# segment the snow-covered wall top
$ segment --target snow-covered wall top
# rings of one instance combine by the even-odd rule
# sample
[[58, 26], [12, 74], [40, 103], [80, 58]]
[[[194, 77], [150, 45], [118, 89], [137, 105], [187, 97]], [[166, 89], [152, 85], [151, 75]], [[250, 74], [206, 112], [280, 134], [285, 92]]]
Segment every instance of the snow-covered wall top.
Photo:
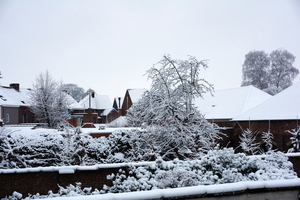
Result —
[[[155, 161], [152, 162], [141, 162], [123, 163], [103, 164], [98, 164], [90, 166], [80, 166], [76, 165], [72, 166], [62, 166], [40, 167], [30, 168], [10, 169], [0, 169], [0, 174], [19, 173], [42, 172], [52, 172], [56, 171], [62, 174], [67, 173], [75, 173], [76, 170], [97, 170], [107, 168], [119, 168], [131, 166], [136, 166], [134, 167], [142, 166], [151, 165], [155, 164]], [[300, 153], [288, 153], [284, 155], [288, 156], [286, 157], [300, 157]], [[265, 157], [265, 155], [252, 155], [254, 156], [249, 156], [252, 157]], [[16, 135], [19, 132], [15, 132]], [[34, 134], [32, 134], [32, 137], [34, 137]]]
[[284, 180], [260, 181], [251, 181], [234, 183], [215, 185], [204, 186], [202, 185], [198, 186], [177, 188], [163, 189], [157, 189], [148, 191], [144, 191], [123, 193], [112, 193], [96, 195], [82, 196], [59, 197], [55, 198], [47, 198], [43, 200], [53, 200], [57, 199], [62, 200], [96, 200], [100, 199], [111, 200], [132, 200], [155, 199], [174, 198], [200, 195], [223, 194], [229, 193], [233, 194], [238, 192], [250, 190], [265, 189], [299, 187], [300, 185], [300, 178]]
[[82, 170], [86, 171], [90, 170], [94, 170], [114, 168], [118, 168], [127, 167], [131, 165], [138, 166], [143, 166], [153, 164], [156, 162], [140, 162], [138, 163], [124, 163], [104, 164], [99, 164], [91, 166], [77, 166], [79, 165], [71, 166], [64, 166], [54, 167], [56, 166], [50, 167], [40, 167], [30, 168], [10, 169], [0, 169], [0, 174], [22, 173], [44, 172], [54, 172], [56, 171], [60, 174], [71, 174], [75, 173], [76, 170]]
[[249, 110], [270, 98], [272, 96], [258, 89], [253, 86], [246, 86], [242, 87], [230, 89], [217, 90], [213, 93], [213, 97], [210, 93], [204, 93], [203, 98], [199, 98], [195, 100], [195, 106], [200, 110], [202, 114], [204, 114], [206, 119], [231, 119]]
[[248, 111], [238, 116], [237, 116], [232, 120], [236, 121], [255, 120], [293, 120], [299, 119], [300, 115], [300, 81], [267, 100]]

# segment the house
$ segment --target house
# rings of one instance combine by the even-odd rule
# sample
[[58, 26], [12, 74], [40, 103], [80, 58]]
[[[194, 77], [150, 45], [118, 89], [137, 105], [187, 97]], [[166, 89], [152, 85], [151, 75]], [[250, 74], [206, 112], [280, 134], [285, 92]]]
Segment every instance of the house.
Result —
[[232, 121], [235, 123], [234, 128], [234, 134], [237, 135], [241, 134], [242, 130], [250, 128], [254, 131], [258, 132], [258, 140], [262, 141], [261, 138], [261, 133], [269, 131], [274, 135], [274, 145], [278, 150], [283, 151], [287, 151], [291, 146], [290, 138], [291, 136], [286, 130], [296, 129], [299, 125], [300, 109], [300, 82], [298, 82], [260, 104], [245, 112], [240, 115], [233, 118]]
[[123, 102], [121, 106], [121, 111], [120, 111], [122, 116], [125, 116], [127, 112], [127, 111], [134, 103], [138, 102], [138, 101], [143, 95], [147, 90], [145, 89], [127, 89], [124, 97]]
[[255, 87], [250, 85], [251, 86], [246, 86], [237, 88], [217, 90], [212, 94], [208, 93], [204, 93], [203, 98], [197, 98], [195, 101], [195, 105], [208, 121], [213, 122], [219, 125], [222, 129], [221, 131], [227, 136], [223, 138], [222, 145], [225, 146], [235, 147], [239, 145], [238, 137], [234, 134], [234, 130], [235, 122], [231, 121], [234, 118], [242, 114], [258, 105], [272, 97], [272, 96], [260, 90]]
[[72, 125], [77, 126], [81, 126], [82, 124], [89, 123], [108, 123], [113, 120], [117, 118], [118, 114], [118, 111], [113, 108], [110, 100], [108, 95], [99, 95], [95, 93], [90, 93], [83, 99], [78, 103], [77, 104], [75, 103], [71, 105], [71, 118], [69, 121]]
[[124, 97], [115, 97], [114, 100], [113, 104], [113, 108], [117, 110], [118, 112], [118, 117], [121, 116], [122, 116], [122, 104], [123, 106]]
[[216, 90], [212, 95], [209, 93], [205, 93], [202, 98], [197, 98], [195, 101], [195, 105], [205, 117], [208, 121], [229, 121], [237, 116], [238, 116], [247, 111], [260, 104], [268, 99], [272, 97], [272, 96], [262, 91], [251, 85], [237, 88], [230, 89]]
[[34, 122], [34, 115], [30, 110], [30, 105], [28, 99], [28, 95], [29, 89], [20, 88], [20, 85], [17, 83], [12, 83], [9, 87], [1, 86], [0, 87], [0, 119], [1, 117], [3, 123], [6, 124], [32, 123]]

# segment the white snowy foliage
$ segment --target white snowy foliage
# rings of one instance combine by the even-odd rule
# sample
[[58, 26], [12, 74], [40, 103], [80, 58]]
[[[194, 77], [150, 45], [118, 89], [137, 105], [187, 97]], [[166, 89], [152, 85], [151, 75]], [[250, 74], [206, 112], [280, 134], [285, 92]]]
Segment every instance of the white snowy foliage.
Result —
[[121, 116], [119, 117], [108, 124], [105, 126], [110, 127], [126, 127], [127, 125], [127, 117], [125, 116]]
[[240, 146], [245, 153], [249, 155], [253, 155], [258, 153], [260, 149], [259, 145], [260, 144], [256, 142], [256, 139], [257, 133], [250, 129], [250, 128], [246, 128], [248, 129], [242, 131], [242, 133], [239, 138], [240, 138]]
[[173, 60], [170, 56], [166, 55], [157, 65], [148, 70], [148, 78], [152, 80], [151, 89], [136, 103], [127, 111], [127, 121], [129, 126], [135, 126], [144, 128], [149, 136], [151, 144], [156, 155], [160, 155], [166, 160], [170, 160], [176, 158], [185, 159], [214, 148], [221, 137], [216, 125], [211, 125], [197, 109], [194, 105], [195, 98], [202, 97], [203, 93], [207, 92], [212, 93], [213, 87], [204, 79], [199, 77], [201, 68], [207, 69], [206, 61], [199, 61], [195, 58], [190, 56], [188, 60]]
[[288, 151], [288, 153], [295, 152], [300, 152], [300, 127], [299, 125], [296, 129], [288, 130], [287, 132], [291, 134], [292, 135], [290, 139], [291, 139], [291, 142], [292, 146]]
[[[270, 152], [263, 156], [247, 156], [243, 153], [235, 154], [233, 148], [218, 150], [212, 150], [198, 159], [187, 161], [176, 159], [172, 161], [165, 161], [158, 159], [154, 162], [146, 163], [139, 165], [127, 164], [115, 174], [111, 174], [107, 176], [107, 180], [112, 180], [113, 186], [104, 186], [101, 190], [89, 188], [90, 187], [81, 189], [81, 184], [76, 182], [76, 186], [70, 185], [65, 188], [60, 186], [57, 194], [49, 191], [47, 195], [39, 195], [41, 194], [30, 195], [23, 199], [40, 199], [52, 197], [65, 196], [91, 195], [109, 193], [117, 193], [161, 189], [185, 187], [201, 185], [210, 185], [230, 183], [245, 181], [259, 181], [276, 180], [293, 179], [297, 178], [297, 174], [293, 170], [293, 165], [283, 153], [279, 152]], [[17, 199], [22, 195], [16, 192], [11, 196], [3, 200], [13, 199]]]
[[8, 197], [2, 198], [2, 200], [20, 200], [41, 199], [59, 197], [67, 197], [74, 196], [91, 195], [100, 194], [100, 191], [96, 189], [93, 191], [91, 187], [87, 187], [82, 189], [81, 186], [82, 184], [79, 182], [77, 182], [75, 186], [71, 184], [69, 185], [65, 188], [59, 185], [58, 186], [59, 188], [58, 193], [54, 193], [50, 190], [47, 195], [42, 195], [38, 193], [33, 195], [32, 194], [28, 194], [28, 196], [24, 198], [22, 198], [23, 195], [15, 191], [12, 195]]
[[267, 132], [263, 132], [262, 135], [262, 139], [265, 144], [266, 148], [266, 150], [267, 152], [272, 150], [273, 145], [272, 142], [274, 137], [272, 133], [269, 131]]
[[62, 113], [66, 111], [68, 107], [69, 102], [67, 98], [67, 93], [62, 91], [62, 83], [55, 81], [47, 70], [45, 74], [41, 73], [36, 79], [29, 93], [29, 97], [30, 107], [31, 111], [35, 114], [35, 118], [42, 123], [47, 123], [49, 127], [56, 128], [57, 124], [63, 119]]
[[60, 152], [62, 151], [63, 145], [63, 138], [60, 134], [52, 133], [48, 132], [48, 133], [39, 132], [34, 135], [30, 135], [24, 134], [21, 130], [17, 131], [12, 131], [8, 129], [2, 128], [0, 130], [0, 168], [19, 168], [41, 166], [57, 165], [62, 160]]
[[127, 167], [128, 173], [124, 170], [120, 169], [118, 173], [110, 175], [108, 178], [113, 181], [113, 187], [105, 186], [102, 191], [102, 193], [111, 192], [116, 193], [149, 190], [160, 188], [173, 188], [200, 185], [206, 185], [232, 183], [242, 181], [272, 180], [285, 179], [292, 179], [297, 177], [296, 173], [293, 170], [293, 166], [285, 155], [281, 153], [275, 153], [269, 154], [264, 158], [253, 156], [249, 157], [242, 153], [234, 154], [234, 149], [225, 149], [221, 150], [214, 150], [207, 152], [209, 153], [198, 160], [186, 161], [175, 160], [166, 162], [161, 159], [156, 160], [156, 164], [151, 164], [147, 166], [142, 166], [138, 167], [132, 166]]

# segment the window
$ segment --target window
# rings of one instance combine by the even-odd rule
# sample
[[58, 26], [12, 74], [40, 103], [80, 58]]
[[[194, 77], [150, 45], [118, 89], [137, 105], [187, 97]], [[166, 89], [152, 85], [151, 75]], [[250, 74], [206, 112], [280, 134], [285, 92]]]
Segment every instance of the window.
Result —
[[8, 123], [9, 123], [9, 114], [6, 114], [5, 122]]

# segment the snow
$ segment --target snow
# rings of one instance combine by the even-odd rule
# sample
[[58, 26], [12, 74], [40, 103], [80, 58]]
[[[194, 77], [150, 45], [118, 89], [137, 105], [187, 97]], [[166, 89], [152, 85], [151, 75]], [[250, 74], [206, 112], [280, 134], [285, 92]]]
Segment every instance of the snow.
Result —
[[2, 87], [0, 85], [0, 105], [5, 106], [12, 106], [16, 107], [23, 106], [29, 106], [28, 98], [28, 94], [29, 90], [27, 89], [20, 88], [20, 91], [16, 91], [16, 90], [12, 88], [8, 88]]
[[300, 118], [300, 82], [298, 82], [267, 100], [248, 111], [240, 115], [233, 118], [233, 121], [237, 121], [254, 120], [294, 120]]
[[[103, 109], [112, 108], [112, 105], [108, 95], [101, 95], [95, 94], [95, 98], [91, 97], [91, 105], [92, 109]], [[83, 99], [79, 102], [79, 103], [83, 109], [88, 109], [89, 107], [89, 95], [88, 95]]]
[[59, 173], [60, 174], [74, 174], [75, 172], [75, 170], [69, 167], [61, 167], [61, 169], [60, 167], [58, 171]]
[[[84, 133], [90, 134], [105, 133], [109, 134], [115, 131], [120, 130], [127, 130], [138, 129], [140, 128], [132, 127], [128, 127], [112, 128], [108, 127], [104, 124], [92, 124], [96, 127], [94, 128], [83, 128], [80, 130]], [[98, 128], [101, 126], [105, 126], [105, 128], [104, 129]]]
[[81, 106], [82, 105], [78, 103], [71, 95], [67, 94], [66, 98], [68, 102], [68, 106], [70, 109], [77, 110], [81, 110], [84, 108]]
[[[292, 165], [283, 154], [279, 152], [275, 154], [270, 155], [246, 157], [244, 154], [234, 154], [234, 149], [225, 149], [221, 150], [213, 150], [202, 156], [198, 160], [183, 161], [176, 159], [172, 161], [166, 162], [160, 159], [153, 162], [99, 164], [88, 166], [78, 166], [78, 165], [54, 167], [55, 166], [45, 167], [38, 167], [15, 169], [0, 169], [0, 174], [20, 173], [41, 172], [57, 172], [60, 174], [73, 174], [78, 170], [98, 170], [102, 168], [113, 168], [118, 169], [126, 167], [133, 176], [128, 176], [119, 169], [119, 173], [112, 175], [114, 184], [118, 186], [117, 190], [129, 191], [150, 190], [149, 186], [154, 186], [151, 191], [125, 193], [119, 194], [108, 194], [89, 196], [78, 196], [82, 199], [104, 198], [105, 199], [141, 199], [170, 197], [184, 195], [221, 193], [243, 191], [247, 189], [268, 188], [275, 188], [289, 186], [300, 186], [300, 182], [295, 173], [292, 169]], [[32, 130], [31, 127], [6, 127], [15, 132], [9, 133], [15, 138], [19, 137], [22, 140], [33, 142], [35, 141], [40, 142], [37, 135], [42, 136], [44, 132], [51, 138], [61, 138], [59, 131], [52, 129], [36, 129]], [[253, 169], [251, 168], [256, 165], [258, 170], [253, 171], [243, 178], [242, 174], [243, 170]], [[123, 160], [124, 154], [120, 152], [116, 151], [112, 155], [119, 160]], [[114, 186], [103, 189], [104, 192], [110, 192], [114, 190]], [[175, 187], [183, 187], [176, 189], [157, 189], [160, 188], [170, 188], [170, 183]], [[300, 153], [290, 153], [289, 156], [299, 156]], [[66, 197], [64, 198], [55, 198], [56, 199], [72, 199], [78, 197]], [[118, 178], [122, 178], [124, 182], [119, 182]], [[203, 186], [207, 184], [215, 184], [217, 185]], [[221, 174], [220, 179], [216, 174]], [[96, 129], [101, 125], [97, 124]], [[269, 181], [272, 179], [279, 179], [275, 180]], [[227, 184], [230, 182], [237, 182], [233, 183]], [[192, 186], [201, 184], [199, 186]]]
[[132, 103], [136, 103], [142, 96], [147, 90], [145, 89], [128, 89], [128, 92], [131, 99]]
[[237, 88], [220, 90], [216, 90], [213, 94], [213, 96], [209, 93], [205, 93], [202, 98], [197, 98], [195, 101], [195, 106], [199, 109], [202, 114], [204, 114], [206, 119], [231, 119], [247, 111], [272, 97], [270, 95], [250, 85], [250, 86], [241, 87]]
[[106, 108], [101, 114], [102, 116], [106, 116], [107, 115], [112, 111], [115, 109], [111, 107], [112, 108]]
[[232, 193], [241, 191], [245, 191], [249, 189], [268, 189], [277, 188], [296, 187], [300, 187], [300, 181], [299, 177], [294, 179], [284, 180], [260, 181], [246, 181], [235, 183], [222, 184], [218, 185], [203, 186], [203, 185], [199, 186], [185, 187], [181, 188], [157, 189], [149, 191], [144, 191], [125, 193], [113, 193], [96, 195], [86, 196], [75, 196], [65, 197], [47, 198], [43, 200], [96, 200], [100, 199], [111, 200], [135, 200], [158, 199], [185, 196], [192, 195], [196, 195], [215, 194]]
[[119, 117], [111, 122], [106, 126], [110, 127], [125, 127], [127, 124], [126, 116], [119, 116]]

